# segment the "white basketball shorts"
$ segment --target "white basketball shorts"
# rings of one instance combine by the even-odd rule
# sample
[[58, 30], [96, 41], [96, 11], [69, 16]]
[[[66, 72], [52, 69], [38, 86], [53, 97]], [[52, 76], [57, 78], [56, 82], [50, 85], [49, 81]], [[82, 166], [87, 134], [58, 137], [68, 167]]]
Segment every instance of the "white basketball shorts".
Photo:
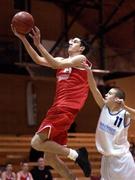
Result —
[[129, 152], [119, 157], [113, 156], [104, 156], [102, 157], [101, 166], [101, 180], [135, 180], [135, 163], [131, 153]]

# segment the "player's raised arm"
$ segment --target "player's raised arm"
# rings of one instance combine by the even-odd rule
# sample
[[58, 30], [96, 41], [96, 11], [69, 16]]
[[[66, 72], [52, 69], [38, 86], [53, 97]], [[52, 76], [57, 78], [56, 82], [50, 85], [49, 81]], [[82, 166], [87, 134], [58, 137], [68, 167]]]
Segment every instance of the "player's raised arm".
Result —
[[116, 100], [114, 101], [122, 105], [123, 107], [128, 113], [127, 112], [128, 117], [131, 117], [129, 118], [135, 120], [135, 109], [132, 108], [126, 105], [124, 99], [119, 99], [119, 98]]
[[132, 108], [126, 105], [123, 99], [119, 99], [118, 101], [123, 104], [124, 109], [127, 111], [128, 111], [129, 114], [127, 115], [133, 120], [135, 120], [135, 109]]
[[81, 55], [78, 55], [71, 57], [61, 59], [59, 58], [55, 58], [55, 62], [57, 65], [56, 64], [57, 68], [75, 67], [82, 67], [82, 62], [86, 61], [86, 57], [85, 56], [80, 54]]
[[29, 33], [29, 35], [33, 40], [34, 44], [37, 48], [41, 54], [46, 60], [49, 64], [52, 64], [50, 65], [54, 68], [56, 68], [57, 64], [55, 63], [55, 59], [45, 48], [41, 43], [41, 36], [40, 31], [36, 26], [32, 29], [32, 33]]
[[16, 32], [16, 30], [12, 25], [11, 23], [11, 28], [14, 34], [21, 40], [25, 47], [28, 53], [31, 57], [33, 61], [37, 64], [50, 67], [52, 66], [47, 62], [45, 58], [40, 56], [39, 55], [32, 47], [26, 38], [25, 35], [21, 34]]
[[135, 120], [135, 109], [132, 108], [125, 105], [124, 107], [129, 113], [130, 118], [134, 120]]
[[94, 77], [92, 72], [91, 67], [90, 67], [85, 63], [83, 63], [84, 67], [87, 71], [88, 83], [91, 91], [95, 100], [100, 108], [102, 108], [105, 103], [105, 100], [101, 94], [98, 88], [97, 87]]
[[[45, 48], [41, 43], [40, 38], [41, 34], [40, 36], [40, 30], [36, 27], [32, 29], [32, 33], [30, 35], [31, 39], [32, 38], [35, 45], [40, 52], [45, 58], [52, 67], [57, 69], [61, 68], [72, 67], [82, 67], [81, 62], [84, 62], [82, 61], [87, 59], [86, 58], [85, 56], [81, 54], [83, 50], [82, 51], [82, 47], [80, 47], [80, 52], [77, 53], [79, 54], [73, 54], [73, 53], [72, 51], [72, 56], [68, 55], [70, 56], [68, 58], [64, 58], [60, 57], [54, 58]], [[75, 39], [72, 43], [72, 44], [68, 45], [72, 48], [68, 48], [70, 49], [74, 49], [78, 46], [80, 46], [80, 39], [76, 38]]]

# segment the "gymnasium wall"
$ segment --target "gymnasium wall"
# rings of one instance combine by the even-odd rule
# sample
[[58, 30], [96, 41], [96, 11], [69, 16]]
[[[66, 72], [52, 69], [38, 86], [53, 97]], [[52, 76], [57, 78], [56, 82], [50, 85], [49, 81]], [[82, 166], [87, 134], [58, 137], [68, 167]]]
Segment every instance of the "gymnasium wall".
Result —
[[[0, 82], [1, 86], [0, 91], [0, 134], [33, 134], [39, 126], [41, 121], [44, 117], [47, 111], [52, 104], [55, 91], [55, 78], [51, 77], [52, 78], [47, 78], [32, 80], [29, 76], [9, 75], [2, 74], [0, 77]], [[84, 106], [76, 118], [76, 132], [95, 132], [96, 126], [100, 111], [93, 98], [90, 92], [88, 98]], [[135, 93], [134, 95], [135, 89], [135, 76], [131, 76], [131, 77], [116, 79], [105, 82], [110, 85], [112, 84], [120, 87], [125, 90], [127, 98], [126, 99], [126, 104], [134, 108], [135, 108]], [[36, 96], [36, 104], [37, 114], [34, 125], [29, 125], [28, 121], [27, 108], [27, 86], [29, 82], [32, 82]], [[135, 124], [133, 120], [129, 132], [130, 134], [134, 134]]]

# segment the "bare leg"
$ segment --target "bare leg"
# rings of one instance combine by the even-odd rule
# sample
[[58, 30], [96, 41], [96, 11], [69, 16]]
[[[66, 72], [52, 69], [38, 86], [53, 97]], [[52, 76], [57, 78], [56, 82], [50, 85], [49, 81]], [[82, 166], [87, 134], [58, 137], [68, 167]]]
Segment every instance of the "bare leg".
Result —
[[[86, 149], [87, 148], [82, 148], [78, 149], [78, 152], [69, 148], [64, 147], [64, 146], [57, 143], [53, 141], [49, 140], [48, 139], [47, 132], [43, 132], [45, 133], [35, 134], [35, 135], [32, 139], [31, 144], [34, 149], [45, 152], [46, 153], [50, 153], [56, 156], [57, 155], [61, 155], [66, 156], [71, 159], [78, 163], [79, 167], [80, 166], [84, 173], [86, 177], [89, 177], [90, 175], [91, 169], [90, 171], [90, 166], [88, 158], [88, 153]], [[62, 165], [62, 162], [61, 164], [59, 159], [58, 163], [54, 163], [54, 167], [55, 165], [56, 167]], [[67, 174], [67, 172], [66, 168], [63, 168], [62, 171], [63, 172], [66, 174]]]
[[74, 180], [76, 179], [75, 175], [71, 172], [65, 164], [57, 155], [50, 153], [45, 153], [45, 159], [47, 162], [47, 164], [54, 168], [61, 176], [65, 178], [65, 180]]
[[65, 146], [60, 145], [57, 143], [53, 141], [47, 139], [47, 135], [45, 134], [35, 134], [35, 135], [32, 139], [31, 144], [34, 149], [45, 152], [57, 154], [61, 155], [68, 156], [69, 152], [69, 148], [63, 147]]

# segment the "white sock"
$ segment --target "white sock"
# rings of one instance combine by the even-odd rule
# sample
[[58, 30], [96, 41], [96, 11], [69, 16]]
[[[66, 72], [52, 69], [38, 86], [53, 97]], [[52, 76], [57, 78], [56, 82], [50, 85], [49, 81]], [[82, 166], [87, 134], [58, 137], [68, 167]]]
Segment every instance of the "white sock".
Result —
[[70, 159], [75, 161], [78, 156], [78, 155], [77, 151], [76, 151], [72, 149], [70, 149], [69, 154], [67, 157]]

